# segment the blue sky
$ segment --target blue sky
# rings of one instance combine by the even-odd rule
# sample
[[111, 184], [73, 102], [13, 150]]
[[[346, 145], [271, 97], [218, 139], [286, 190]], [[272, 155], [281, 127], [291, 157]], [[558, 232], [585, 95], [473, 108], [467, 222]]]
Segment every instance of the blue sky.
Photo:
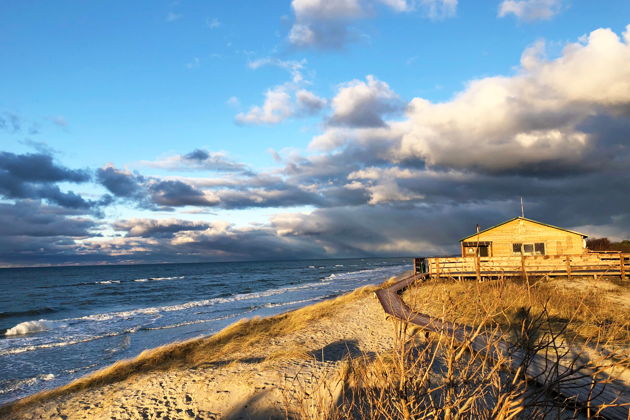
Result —
[[[524, 194], [531, 215], [552, 223], [618, 238], [628, 234], [627, 203], [615, 189], [574, 196], [612, 176], [625, 189], [623, 169], [627, 152], [630, 66], [627, 35], [630, 7], [628, 1], [504, 0], [483, 1], [432, 0], [154, 1], [108, 1], [2, 2], [0, 18], [0, 193], [5, 221], [14, 227], [0, 231], [0, 261], [2, 265], [235, 260], [243, 259], [448, 253], [475, 223], [491, 223], [513, 216], [516, 201]], [[427, 221], [445, 228], [427, 228]]]

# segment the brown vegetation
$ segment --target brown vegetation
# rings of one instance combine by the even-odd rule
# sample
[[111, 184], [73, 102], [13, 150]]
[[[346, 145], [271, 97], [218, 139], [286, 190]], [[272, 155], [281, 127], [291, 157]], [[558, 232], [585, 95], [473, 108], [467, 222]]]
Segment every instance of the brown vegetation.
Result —
[[[561, 396], [558, 390], [570, 388], [573, 380], [587, 373], [599, 384], [615, 382], [630, 366], [627, 349], [630, 342], [630, 318], [628, 311], [612, 305], [607, 296], [629, 292], [627, 286], [609, 285], [607, 292], [593, 293], [592, 288], [564, 289], [558, 283], [503, 280], [483, 283], [447, 281], [428, 281], [407, 291], [404, 296], [405, 301], [417, 310], [441, 320], [461, 323], [476, 327], [465, 330], [467, 337], [456, 337], [452, 330], [428, 334], [404, 321], [396, 321], [397, 345], [392, 353], [348, 359], [341, 368], [338, 376], [322, 383], [318, 393], [304, 394], [290, 402], [298, 411], [287, 417], [304, 418], [347, 419], [497, 418], [504, 419], [527, 417], [542, 418], [549, 416], [567, 418], [598, 416], [600, 410], [573, 404], [572, 400]], [[540, 353], [550, 359], [552, 365], [565, 368], [566, 375], [533, 378], [526, 375], [529, 359]], [[526, 355], [520, 368], [514, 373], [510, 353], [498, 348], [502, 341], [512, 342], [513, 350]], [[471, 351], [469, 344], [480, 333], [492, 338], [481, 351]]]
[[630, 240], [623, 240], [619, 242], [612, 242], [606, 237], [601, 238], [592, 238], [587, 240], [587, 249], [594, 251], [618, 251], [624, 253], [630, 253]]

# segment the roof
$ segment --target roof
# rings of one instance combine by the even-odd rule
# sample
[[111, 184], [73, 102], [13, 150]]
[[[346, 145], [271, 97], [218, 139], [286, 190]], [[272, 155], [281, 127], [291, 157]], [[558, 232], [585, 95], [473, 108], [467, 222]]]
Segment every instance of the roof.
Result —
[[480, 232], [470, 235], [460, 240], [460, 242], [464, 241], [479, 234], [486, 232], [503, 225], [511, 222], [515, 220], [523, 220], [534, 223], [544, 226], [582, 236], [584, 238], [588, 237], [588, 235], [578, 232], [562, 228], [552, 225], [544, 223], [523, 217], [518, 216], [496, 225], [480, 231]]

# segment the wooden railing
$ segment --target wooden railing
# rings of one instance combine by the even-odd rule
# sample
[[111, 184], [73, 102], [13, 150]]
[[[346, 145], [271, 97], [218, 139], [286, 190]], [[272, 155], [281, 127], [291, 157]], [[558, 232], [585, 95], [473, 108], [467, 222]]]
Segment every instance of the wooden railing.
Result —
[[620, 276], [625, 279], [630, 273], [630, 254], [612, 253], [590, 253], [578, 255], [543, 256], [480, 257], [445, 257], [414, 259], [414, 265], [417, 273], [427, 273], [431, 278], [450, 277], [492, 277], [521, 275], [525, 276], [532, 275], [565, 276]]

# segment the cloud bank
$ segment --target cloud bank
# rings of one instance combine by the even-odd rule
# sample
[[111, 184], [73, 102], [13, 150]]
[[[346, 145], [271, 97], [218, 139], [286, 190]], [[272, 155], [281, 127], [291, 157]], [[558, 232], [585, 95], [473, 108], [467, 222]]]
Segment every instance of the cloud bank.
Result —
[[[437, 103], [418, 97], [407, 102], [385, 82], [372, 75], [341, 84], [331, 99], [329, 112], [307, 151], [277, 153], [278, 167], [259, 172], [216, 151], [196, 149], [143, 164], [166, 172], [176, 170], [195, 176], [157, 176], [106, 165], [94, 171], [67, 168], [46, 154], [0, 154], [0, 195], [13, 203], [1, 202], [4, 232], [1, 259], [5, 264], [28, 263], [228, 260], [448, 254], [457, 252], [457, 240], [473, 231], [476, 224], [486, 227], [520, 213], [520, 196], [525, 198], [526, 216], [568, 228], [588, 227], [586, 233], [617, 232], [621, 238], [630, 236], [630, 193], [630, 144], [630, 25], [622, 35], [602, 28], [566, 46], [558, 57], [547, 58], [544, 43], [536, 43], [522, 53], [520, 66], [513, 74], [472, 80], [452, 99]], [[184, 220], [182, 211], [178, 217], [140, 217], [111, 222], [89, 216], [95, 207], [107, 210], [112, 203], [134, 206], [150, 215], [152, 211], [267, 208], [275, 211], [268, 223], [241, 226], [213, 217], [211, 221]], [[94, 182], [112, 197], [110, 202], [79, 197], [77, 203], [58, 184], [79, 184]], [[349, 2], [345, 13], [354, 13], [351, 6], [364, 4]], [[117, 233], [101, 237], [96, 234], [107, 230]]]

